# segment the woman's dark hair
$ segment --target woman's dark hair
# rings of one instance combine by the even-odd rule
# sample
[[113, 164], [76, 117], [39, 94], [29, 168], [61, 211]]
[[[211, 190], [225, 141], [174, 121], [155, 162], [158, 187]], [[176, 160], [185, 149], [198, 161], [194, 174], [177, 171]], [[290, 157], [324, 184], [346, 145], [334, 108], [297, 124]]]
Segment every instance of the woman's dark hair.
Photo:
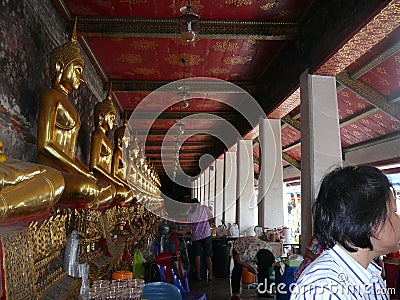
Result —
[[256, 255], [257, 265], [260, 272], [260, 268], [267, 268], [273, 264], [275, 260], [275, 258], [272, 252], [267, 249], [260, 249], [257, 253]]
[[373, 249], [370, 238], [374, 236], [379, 225], [386, 220], [387, 212], [387, 205], [391, 198], [392, 186], [387, 177], [378, 169], [371, 166], [361, 165], [359, 166], [352, 166], [335, 169], [324, 177], [316, 201], [313, 206], [314, 224], [314, 228], [316, 237], [324, 249], [330, 249], [337, 243], [341, 244], [345, 249], [351, 252], [357, 251], [354, 247]]

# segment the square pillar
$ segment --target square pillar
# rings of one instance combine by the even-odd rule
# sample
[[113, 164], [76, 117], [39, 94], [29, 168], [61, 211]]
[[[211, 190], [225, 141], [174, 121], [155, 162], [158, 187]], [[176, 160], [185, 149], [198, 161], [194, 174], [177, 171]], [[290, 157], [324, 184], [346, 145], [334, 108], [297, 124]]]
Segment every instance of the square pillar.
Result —
[[310, 240], [312, 235], [312, 206], [318, 193], [320, 183], [324, 175], [333, 167], [342, 166], [340, 133], [337, 98], [335, 77], [310, 75], [306, 72], [300, 77], [301, 97], [301, 155], [302, 159], [301, 178], [301, 246], [304, 251]]

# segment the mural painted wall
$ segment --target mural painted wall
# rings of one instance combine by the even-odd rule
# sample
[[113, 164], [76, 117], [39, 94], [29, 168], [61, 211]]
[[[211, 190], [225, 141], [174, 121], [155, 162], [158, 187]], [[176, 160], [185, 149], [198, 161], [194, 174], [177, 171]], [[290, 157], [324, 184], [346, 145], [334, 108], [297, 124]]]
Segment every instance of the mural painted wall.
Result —
[[[0, 2], [0, 140], [4, 145], [6, 155], [13, 158], [34, 162], [36, 155], [37, 120], [40, 94], [51, 86], [51, 81], [48, 68], [48, 60], [51, 50], [69, 40], [70, 34], [65, 31], [66, 26], [50, 1], [44, 0], [5, 0]], [[78, 139], [77, 155], [84, 163], [88, 164], [90, 143], [90, 135], [94, 128], [93, 115], [94, 104], [106, 96], [102, 83], [88, 59], [85, 56], [85, 83], [81, 84], [78, 90], [70, 95], [71, 102], [75, 105], [81, 116], [81, 127]]]

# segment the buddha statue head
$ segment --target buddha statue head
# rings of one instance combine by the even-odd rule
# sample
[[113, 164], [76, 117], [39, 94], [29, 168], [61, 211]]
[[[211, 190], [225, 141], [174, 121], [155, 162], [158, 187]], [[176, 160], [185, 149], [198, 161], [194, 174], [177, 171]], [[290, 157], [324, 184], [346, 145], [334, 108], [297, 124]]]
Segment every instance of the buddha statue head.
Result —
[[130, 153], [131, 158], [135, 160], [137, 159], [139, 154], [140, 150], [139, 142], [136, 133], [132, 141]]
[[130, 140], [130, 135], [129, 130], [126, 130], [127, 121], [127, 117], [125, 113], [124, 117], [124, 121], [123, 125], [115, 130], [114, 135], [114, 143], [115, 147], [123, 148], [127, 148], [129, 140]]
[[71, 37], [71, 41], [64, 44], [56, 48], [51, 52], [50, 57], [50, 74], [53, 84], [53, 89], [61, 85], [63, 90], [67, 93], [78, 88], [80, 84], [84, 81], [83, 76], [84, 62], [77, 42], [76, 25], [76, 19], [75, 21], [73, 33]]
[[112, 88], [111, 85], [108, 93], [106, 99], [96, 104], [94, 110], [94, 115], [95, 125], [97, 129], [109, 130], [112, 129], [115, 124], [116, 111], [112, 100]]

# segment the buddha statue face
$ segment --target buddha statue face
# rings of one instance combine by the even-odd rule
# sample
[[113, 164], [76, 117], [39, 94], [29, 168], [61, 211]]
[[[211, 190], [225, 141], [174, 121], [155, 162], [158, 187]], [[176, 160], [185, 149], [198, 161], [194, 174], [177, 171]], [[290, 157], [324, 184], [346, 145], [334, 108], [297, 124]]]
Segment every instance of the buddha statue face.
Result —
[[106, 131], [112, 129], [116, 123], [116, 111], [114, 106], [112, 100], [110, 93], [104, 101], [100, 102], [95, 105], [94, 114], [96, 128], [102, 129]]
[[111, 111], [105, 115], [103, 122], [103, 128], [104, 126], [106, 130], [111, 130], [114, 126], [116, 123], [115, 124], [116, 116], [115, 111]]
[[[84, 74], [83, 76], [84, 65], [83, 61], [80, 59], [76, 59], [68, 63], [64, 68], [60, 65], [60, 66], [56, 68], [62, 70], [61, 77], [59, 83], [68, 91], [76, 90], [83, 81], [84, 83]], [[56, 63], [61, 64], [61, 62]]]

